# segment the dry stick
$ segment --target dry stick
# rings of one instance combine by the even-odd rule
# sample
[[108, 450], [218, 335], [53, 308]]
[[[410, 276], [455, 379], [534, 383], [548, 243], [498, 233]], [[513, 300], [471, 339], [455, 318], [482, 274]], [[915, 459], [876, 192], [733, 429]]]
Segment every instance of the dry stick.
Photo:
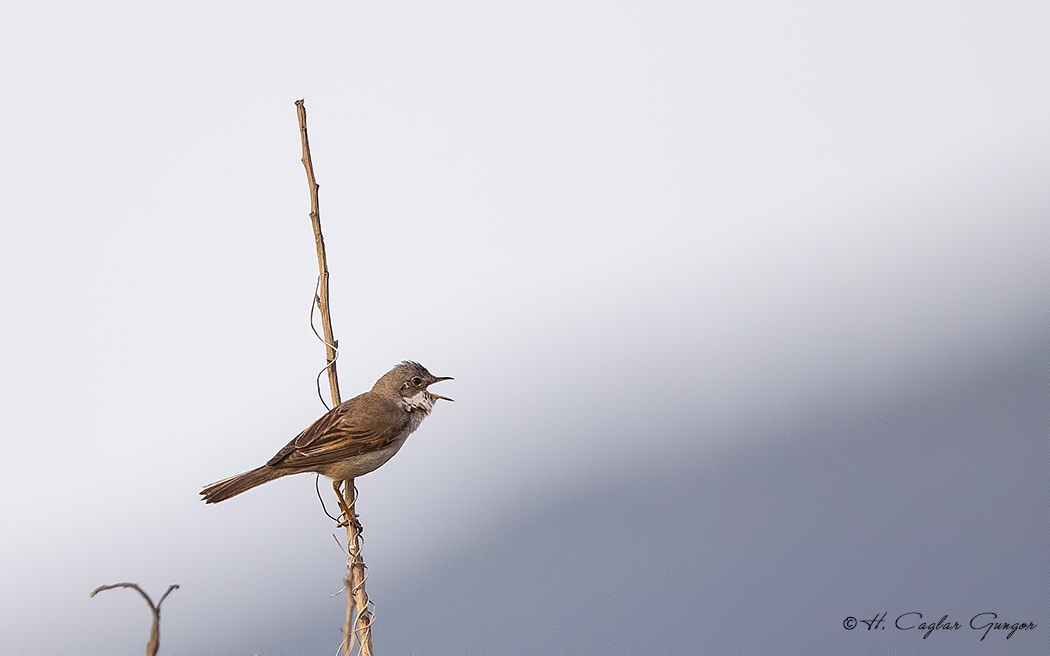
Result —
[[303, 100], [297, 100], [296, 104], [300, 129], [303, 155], [301, 160], [305, 168], [310, 191], [311, 209], [310, 216], [314, 232], [320, 279], [316, 302], [320, 310], [325, 344], [329, 384], [334, 407], [340, 403], [340, 397], [336, 367], [336, 349], [338, 344], [333, 335], [329, 309], [329, 290], [328, 285], [329, 273], [326, 260], [326, 255], [319, 217], [319, 203], [318, 196], [319, 186], [316, 181], [313, 169], [307, 132], [305, 104]]
[[97, 588], [89, 595], [93, 598], [98, 592], [116, 588], [130, 588], [136, 590], [144, 599], [150, 607], [153, 617], [150, 637], [146, 649], [146, 656], [156, 656], [159, 648], [160, 607], [169, 594], [180, 586], [176, 584], [170, 585], [166, 592], [161, 596], [158, 602], [154, 605], [148, 594], [144, 591], [135, 583], [125, 582], [109, 585], [104, 585]]
[[[334, 481], [333, 487], [345, 518], [349, 558], [348, 571], [344, 583], [347, 599], [347, 603], [342, 650], [345, 655], [350, 656], [355, 634], [361, 647], [361, 656], [372, 656], [371, 624], [372, 619], [364, 586], [365, 580], [365, 567], [361, 552], [361, 526], [354, 511], [356, 492], [353, 479], [342, 481], [343, 492], [340, 488], [340, 481]], [[333, 408], [340, 403], [340, 397], [336, 369], [336, 350], [338, 343], [334, 338], [330, 320], [328, 285], [328, 270], [319, 216], [318, 187], [314, 174], [308, 138], [304, 100], [297, 100], [296, 104], [302, 144], [302, 159], [310, 189], [311, 209], [310, 215], [314, 232], [320, 279], [316, 302], [320, 312], [326, 349], [327, 369], [333, 404]], [[343, 494], [350, 495], [349, 503]]]

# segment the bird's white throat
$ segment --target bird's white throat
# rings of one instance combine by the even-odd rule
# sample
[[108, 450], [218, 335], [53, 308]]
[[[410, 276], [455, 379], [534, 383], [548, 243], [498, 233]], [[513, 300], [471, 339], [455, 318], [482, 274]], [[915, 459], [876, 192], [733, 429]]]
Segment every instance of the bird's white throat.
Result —
[[410, 412], [422, 410], [424, 414], [429, 414], [433, 407], [435, 399], [424, 390], [421, 390], [411, 397], [403, 397], [403, 402], [405, 409]]

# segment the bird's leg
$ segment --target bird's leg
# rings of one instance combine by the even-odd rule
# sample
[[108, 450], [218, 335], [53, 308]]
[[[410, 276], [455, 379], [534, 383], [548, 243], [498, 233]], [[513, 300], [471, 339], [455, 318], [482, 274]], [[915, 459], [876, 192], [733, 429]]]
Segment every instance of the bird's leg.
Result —
[[354, 504], [356, 500], [356, 495], [352, 484], [348, 480], [347, 490], [351, 496], [349, 500], [344, 496], [342, 488], [342, 481], [334, 480], [333, 486], [342, 514], [342, 520], [337, 524], [337, 528], [348, 526], [348, 522], [352, 522], [355, 529], [356, 534], [360, 534], [363, 528], [356, 515], [351, 508]]
[[338, 480], [333, 480], [333, 488], [339, 505], [341, 510], [341, 518], [337, 525], [337, 529], [346, 526], [348, 520], [351, 515], [348, 505], [344, 497], [341, 489], [342, 481]]

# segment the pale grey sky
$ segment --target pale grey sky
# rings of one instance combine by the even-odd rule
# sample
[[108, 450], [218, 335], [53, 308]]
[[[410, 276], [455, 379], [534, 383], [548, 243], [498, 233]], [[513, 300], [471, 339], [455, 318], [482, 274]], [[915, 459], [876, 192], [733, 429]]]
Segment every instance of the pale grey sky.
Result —
[[[455, 378], [443, 403], [391, 463], [359, 481], [380, 653], [982, 653], [1048, 653], [1046, 381], [1050, 270], [1050, 10], [1041, 2], [482, 3], [50, 3], [10, 5], [0, 18], [0, 203], [5, 237], [0, 241], [0, 392], [6, 472], [1, 479], [0, 654], [138, 653], [149, 629], [146, 608], [131, 592], [87, 598], [96, 585], [134, 579], [158, 594], [171, 582], [184, 586], [165, 603], [162, 654], [333, 654], [339, 640], [342, 562], [307, 475], [280, 480], [213, 508], [197, 501], [201, 485], [261, 464], [323, 411], [312, 383], [324, 357], [306, 322], [316, 271], [293, 101], [305, 97], [319, 182], [344, 397], [360, 392], [402, 358]], [[845, 631], [843, 619], [915, 611], [965, 625], [924, 639], [913, 630]], [[981, 640], [965, 623], [987, 610], [1038, 629]]]

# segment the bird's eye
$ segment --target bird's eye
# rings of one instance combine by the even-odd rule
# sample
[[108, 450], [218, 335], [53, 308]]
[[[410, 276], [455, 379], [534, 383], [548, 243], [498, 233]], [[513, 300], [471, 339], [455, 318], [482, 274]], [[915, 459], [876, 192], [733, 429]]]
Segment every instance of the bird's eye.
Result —
[[413, 385], [417, 386], [421, 385], [422, 381], [420, 377], [412, 377], [411, 381]]

